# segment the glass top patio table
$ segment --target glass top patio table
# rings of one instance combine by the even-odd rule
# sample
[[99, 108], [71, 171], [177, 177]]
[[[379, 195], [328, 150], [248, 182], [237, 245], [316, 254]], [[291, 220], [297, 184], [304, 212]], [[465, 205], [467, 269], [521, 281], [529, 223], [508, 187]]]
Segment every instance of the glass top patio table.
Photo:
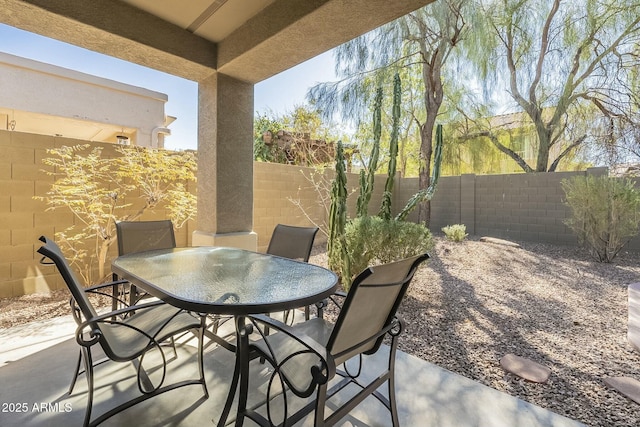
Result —
[[327, 269], [311, 264], [235, 248], [217, 247], [190, 247], [149, 251], [124, 255], [117, 258], [112, 262], [112, 271], [120, 277], [129, 281], [154, 296], [174, 306], [195, 312], [235, 315], [256, 314], [291, 309], [317, 302], [331, 295], [337, 287], [337, 276]]

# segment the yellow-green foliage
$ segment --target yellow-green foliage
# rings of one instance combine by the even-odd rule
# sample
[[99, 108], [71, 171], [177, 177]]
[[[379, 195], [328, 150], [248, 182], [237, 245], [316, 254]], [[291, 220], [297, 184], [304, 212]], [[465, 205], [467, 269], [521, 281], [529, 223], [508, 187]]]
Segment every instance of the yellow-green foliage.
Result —
[[579, 240], [585, 244], [591, 251], [592, 255], [601, 262], [611, 262], [628, 241], [638, 234], [640, 227], [640, 191], [634, 186], [634, 182], [628, 179], [610, 178], [606, 176], [577, 176], [567, 180], [563, 180], [562, 185], [566, 195], [567, 205], [571, 208], [572, 216], [564, 222], [578, 235]]
[[466, 226], [462, 224], [453, 224], [455, 225], [450, 225], [443, 228], [442, 229], [447, 239], [451, 241], [458, 242], [462, 242], [468, 235], [466, 232]]
[[[51, 157], [43, 159], [43, 163], [53, 167], [55, 180], [47, 194], [36, 199], [45, 201], [49, 209], [69, 209], [76, 219], [76, 225], [56, 233], [56, 239], [62, 246], [72, 262], [78, 269], [86, 283], [94, 283], [106, 278], [105, 266], [109, 246], [116, 241], [115, 222], [121, 220], [136, 220], [147, 210], [162, 206], [166, 209], [175, 226], [180, 227], [196, 215], [196, 197], [185, 188], [189, 182], [195, 181], [197, 165], [195, 155], [190, 152], [175, 152], [139, 147], [116, 146], [118, 156], [111, 158], [103, 154], [103, 147], [92, 148], [87, 144], [47, 150]], [[96, 265], [99, 277], [95, 280], [91, 275]]]

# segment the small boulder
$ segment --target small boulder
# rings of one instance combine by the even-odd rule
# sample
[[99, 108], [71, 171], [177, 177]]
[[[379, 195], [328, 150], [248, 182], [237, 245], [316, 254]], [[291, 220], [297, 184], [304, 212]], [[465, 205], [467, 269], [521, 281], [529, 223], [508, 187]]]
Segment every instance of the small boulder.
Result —
[[607, 377], [609, 378], [604, 378], [603, 382], [608, 386], [613, 389], [619, 392], [628, 398], [639, 404], [640, 404], [640, 381], [633, 378], [625, 377]]
[[546, 383], [551, 373], [551, 369], [533, 361], [532, 360], [511, 354], [508, 354], [501, 358], [500, 363], [503, 369], [520, 377], [531, 382], [542, 383]]

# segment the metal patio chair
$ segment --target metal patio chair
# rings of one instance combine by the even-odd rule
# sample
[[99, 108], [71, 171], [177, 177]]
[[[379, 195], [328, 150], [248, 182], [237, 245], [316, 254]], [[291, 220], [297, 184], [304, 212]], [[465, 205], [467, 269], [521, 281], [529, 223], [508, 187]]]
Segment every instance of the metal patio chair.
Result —
[[[273, 255], [301, 261], [308, 262], [309, 260], [315, 237], [318, 231], [318, 227], [303, 227], [279, 224], [274, 228], [266, 253]], [[304, 309], [306, 321], [310, 319], [310, 307], [305, 305]], [[289, 311], [284, 313], [285, 322], [289, 315]]]
[[[368, 268], [357, 276], [345, 298], [335, 325], [322, 318], [315, 318], [308, 321], [290, 326], [264, 315], [252, 316], [243, 334], [241, 344], [269, 362], [273, 368], [268, 384], [266, 408], [267, 417], [252, 409], [247, 409], [248, 373], [242, 376], [238, 416], [241, 422], [245, 416], [262, 426], [292, 426], [311, 412], [315, 410], [315, 426], [333, 426], [369, 395], [376, 397], [391, 412], [391, 424], [395, 427], [399, 425], [395, 396], [394, 369], [398, 338], [403, 329], [403, 322], [396, 316], [396, 312], [419, 265], [430, 257], [427, 253], [395, 262]], [[366, 368], [360, 356], [373, 354], [378, 351], [386, 335], [391, 338], [387, 370], [368, 384], [363, 384], [359, 374]], [[349, 384], [357, 384], [362, 390], [339, 408], [333, 408], [337, 402], [332, 403], [333, 413], [325, 419], [325, 406], [329, 399]], [[284, 419], [282, 423], [274, 423], [271, 406], [275, 400], [274, 383], [283, 389]], [[311, 397], [315, 391], [315, 399], [294, 414], [288, 415], [287, 395], [291, 393], [301, 398]], [[260, 333], [259, 325], [267, 325], [278, 332], [270, 335], [263, 334], [260, 340], [249, 341], [248, 335], [256, 331]], [[360, 357], [356, 373], [351, 373], [345, 364], [343, 371], [336, 368], [356, 356]], [[388, 383], [388, 399], [376, 390], [386, 382]], [[342, 381], [329, 384], [337, 374]]]
[[[152, 250], [176, 248], [176, 243], [173, 224], [171, 220], [158, 220], [156, 221], [120, 221], [116, 223], [116, 229], [118, 249], [118, 255], [123, 255], [127, 254]], [[114, 295], [118, 294], [119, 298], [127, 294], [129, 295], [129, 305], [133, 305], [146, 296], [140, 293], [135, 286], [126, 282], [127, 284], [114, 289]], [[114, 275], [114, 281], [118, 277]], [[111, 307], [115, 310], [117, 306]]]
[[[88, 288], [84, 288], [77, 279], [60, 249], [52, 240], [42, 236], [43, 245], [37, 250], [43, 257], [42, 264], [55, 264], [71, 293], [72, 297], [70, 301], [73, 315], [78, 325], [75, 336], [80, 348], [80, 356], [73, 376], [69, 394], [73, 391], [82, 361], [88, 386], [87, 406], [83, 426], [96, 426], [112, 416], [139, 403], [162, 393], [184, 386], [198, 384], [202, 386], [205, 397], [209, 397], [205, 381], [203, 362], [203, 337], [205, 326], [205, 318], [185, 311], [159, 301], [147, 303], [99, 314], [91, 303], [87, 294], [92, 293], [112, 297], [108, 292], [113, 283], [107, 283]], [[141, 395], [119, 405], [109, 410], [91, 421], [94, 391], [94, 367], [103, 362], [94, 363], [92, 352], [96, 346], [101, 348], [108, 360], [119, 362], [133, 362], [137, 372], [137, 384]], [[164, 385], [167, 366], [167, 360], [160, 344], [170, 338], [187, 331], [197, 331], [198, 343], [198, 358], [199, 378]], [[143, 366], [144, 358], [150, 351], [159, 352], [162, 361], [161, 378], [155, 386]]]

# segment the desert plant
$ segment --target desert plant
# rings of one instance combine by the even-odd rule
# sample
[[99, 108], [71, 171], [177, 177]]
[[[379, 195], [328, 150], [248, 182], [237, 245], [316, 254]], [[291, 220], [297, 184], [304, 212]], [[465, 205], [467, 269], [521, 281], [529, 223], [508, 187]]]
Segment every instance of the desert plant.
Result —
[[455, 225], [450, 225], [442, 228], [442, 230], [448, 240], [456, 242], [462, 242], [468, 235], [466, 232], [466, 226], [462, 224], [453, 224]]
[[378, 215], [384, 219], [390, 220], [392, 214], [391, 210], [392, 198], [397, 161], [398, 151], [398, 138], [400, 121], [401, 87], [401, 82], [398, 72], [394, 77], [394, 87], [392, 113], [392, 130], [389, 144], [390, 149], [387, 178], [382, 199], [382, 204]]
[[381, 115], [383, 91], [380, 86], [377, 90], [374, 102], [373, 119], [373, 144], [368, 166], [366, 171], [363, 169], [360, 170], [359, 181], [360, 191], [356, 205], [356, 217], [362, 217], [368, 215], [368, 207], [374, 187], [375, 173], [378, 166], [381, 131]]
[[[103, 147], [92, 148], [87, 144], [46, 150], [52, 156], [42, 160], [44, 164], [53, 167], [53, 172], [47, 172], [56, 178], [46, 195], [35, 197], [48, 205], [47, 210], [68, 209], [76, 219], [76, 225], [56, 233], [56, 238], [87, 284], [103, 280], [107, 275], [105, 268], [109, 248], [116, 241], [115, 224], [117, 220], [136, 220], [145, 212], [160, 206], [165, 208], [176, 227], [180, 227], [196, 215], [196, 198], [186, 188], [187, 183], [196, 179], [196, 159], [192, 152], [175, 152], [139, 147], [117, 146], [118, 157], [113, 158], [103, 157]], [[94, 266], [99, 271], [97, 281], [93, 277]]]
[[425, 189], [419, 191], [411, 197], [403, 209], [395, 217], [396, 220], [405, 220], [408, 215], [422, 202], [426, 200], [431, 200], [435, 192], [440, 174], [442, 159], [443, 134], [442, 125], [437, 125], [436, 130], [436, 144], [433, 157], [434, 161], [432, 175], [429, 186]]
[[606, 176], [578, 176], [561, 181], [566, 195], [566, 203], [571, 209], [571, 217], [564, 222], [577, 234], [579, 241], [589, 248], [592, 255], [600, 262], [611, 262], [625, 245], [639, 232], [640, 222], [640, 191], [634, 186], [634, 182], [628, 179], [610, 178]]
[[327, 244], [328, 262], [331, 269], [338, 272], [343, 271], [349, 276], [349, 267], [345, 260], [346, 259], [344, 255], [345, 247], [343, 243], [345, 227], [347, 222], [347, 181], [345, 169], [344, 155], [342, 143], [339, 141], [337, 145], [336, 156], [336, 176], [332, 184], [331, 193], [331, 203], [329, 215], [329, 234]]
[[[366, 216], [351, 220], [345, 227], [344, 243], [346, 247], [346, 253], [352, 273], [358, 273], [371, 265], [386, 263], [430, 251], [435, 245], [430, 231], [424, 225], [406, 221], [388, 220], [375, 216]], [[353, 277], [342, 275], [342, 286], [347, 290]]]

